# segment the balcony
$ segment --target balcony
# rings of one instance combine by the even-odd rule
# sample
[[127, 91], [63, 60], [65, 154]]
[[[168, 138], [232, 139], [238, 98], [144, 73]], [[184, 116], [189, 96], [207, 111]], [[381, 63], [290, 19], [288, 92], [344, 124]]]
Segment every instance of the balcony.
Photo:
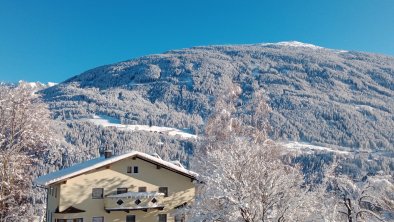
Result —
[[109, 195], [105, 196], [104, 201], [104, 207], [108, 214], [112, 211], [123, 211], [127, 212], [137, 210], [141, 210], [146, 212], [149, 210], [163, 210], [164, 206], [163, 203], [164, 193], [154, 192], [128, 192], [126, 193]]

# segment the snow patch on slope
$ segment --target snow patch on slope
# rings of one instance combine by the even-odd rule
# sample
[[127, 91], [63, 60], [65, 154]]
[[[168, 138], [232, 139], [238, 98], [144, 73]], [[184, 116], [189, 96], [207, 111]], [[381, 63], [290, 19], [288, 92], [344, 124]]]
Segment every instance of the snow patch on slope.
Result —
[[179, 136], [185, 138], [197, 138], [197, 136], [193, 134], [188, 133], [178, 129], [167, 127], [154, 126], [144, 125], [131, 125], [121, 124], [119, 120], [115, 118], [103, 115], [93, 115], [91, 119], [86, 119], [89, 121], [97, 125], [100, 125], [106, 127], [115, 127], [120, 130], [129, 131], [139, 131], [137, 130], [146, 131], [160, 133], [167, 134], [171, 136]]
[[333, 153], [345, 155], [350, 154], [350, 152], [348, 151], [335, 149], [335, 148], [324, 147], [322, 146], [313, 145], [305, 143], [295, 142], [289, 142], [285, 143], [282, 143], [283, 146], [291, 150], [299, 150], [304, 151], [308, 153], [316, 151], [320, 151], [333, 152]]
[[266, 46], [278, 46], [295, 47], [301, 47], [315, 49], [323, 49], [323, 47], [317, 46], [312, 44], [304, 43], [296, 41], [283, 41], [285, 42], [271, 43], [264, 43], [259, 45]]
[[47, 84], [48, 87], [51, 87], [56, 85], [59, 83], [49, 82]]
[[307, 48], [317, 50], [323, 49], [328, 50], [330, 50], [335, 53], [345, 53], [349, 52], [347, 50], [343, 50], [329, 49], [311, 44], [307, 43], [303, 43], [298, 41], [282, 41], [284, 42], [270, 43], [263, 43], [258, 45], [265, 46], [279, 46], [290, 47], [303, 48]]
[[304, 43], [296, 41], [292, 41], [288, 42], [279, 42], [275, 44], [278, 45], [283, 46], [296, 47], [300, 47], [316, 49], [321, 49], [324, 47], [317, 46], [312, 44]]

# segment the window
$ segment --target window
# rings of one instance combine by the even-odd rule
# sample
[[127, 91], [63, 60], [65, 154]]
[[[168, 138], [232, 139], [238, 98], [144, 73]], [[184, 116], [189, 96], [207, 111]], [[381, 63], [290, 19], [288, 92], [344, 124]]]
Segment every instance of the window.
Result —
[[57, 186], [56, 188], [55, 186], [54, 193], [55, 198], [57, 198]]
[[127, 193], [128, 192], [128, 188], [117, 188], [117, 194]]
[[160, 222], [167, 222], [167, 214], [160, 214], [158, 215], [159, 221]]
[[164, 197], [168, 197], [168, 187], [159, 187], [159, 193], [164, 193]]
[[103, 188], [92, 188], [92, 199], [102, 199], [103, 197]]
[[138, 190], [138, 192], [147, 192], [147, 188], [145, 187], [139, 187]]
[[92, 222], [104, 222], [104, 217], [93, 217], [92, 220]]
[[132, 173], [132, 167], [131, 166], [127, 166], [127, 173]]
[[126, 222], [135, 222], [136, 220], [136, 216], [134, 215], [127, 215], [126, 218]]
[[134, 166], [133, 169], [133, 173], [139, 173], [139, 171], [138, 166]]

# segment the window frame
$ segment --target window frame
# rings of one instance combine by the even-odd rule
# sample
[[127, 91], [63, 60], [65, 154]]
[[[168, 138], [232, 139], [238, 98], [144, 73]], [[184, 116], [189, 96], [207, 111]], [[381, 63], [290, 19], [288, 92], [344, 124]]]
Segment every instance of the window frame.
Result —
[[133, 167], [131, 166], [127, 166], [127, 168], [126, 172], [130, 174], [133, 172]]
[[[92, 188], [92, 199], [103, 199], [104, 197], [104, 188], [96, 188]], [[94, 190], [99, 190], [100, 189], [101, 191], [101, 197], [94, 196], [94, 192], [95, 194]]]
[[[160, 193], [164, 193], [164, 197], [168, 197], [168, 195], [169, 197], [168, 192], [169, 194], [168, 189], [169, 191], [168, 187], [159, 187], [158, 192]], [[165, 189], [165, 192], [161, 192], [161, 189]]]
[[[158, 214], [158, 222], [167, 222], [167, 218], [168, 220], [167, 215], [167, 214]], [[164, 220], [163, 218], [164, 216]]]
[[138, 174], [139, 172], [139, 167], [137, 166], [133, 166], [133, 172], [132, 170], [133, 174]]
[[[126, 215], [126, 222], [136, 222], [136, 215]], [[129, 216], [130, 217], [134, 218], [132, 220], [128, 220]]]
[[102, 219], [101, 222], [104, 222], [104, 217], [102, 216], [93, 216], [92, 218], [92, 222], [94, 222], [95, 219]]
[[[118, 188], [117, 187], [116, 194], [120, 194], [127, 193], [128, 192], [128, 188], [122, 187]], [[120, 190], [124, 190], [121, 192], [120, 191]], [[122, 192], [124, 191], [125, 189], [125, 192]]]
[[[147, 187], [145, 186], [141, 187], [138, 187], [138, 192], [147, 192]], [[141, 191], [142, 190], [144, 191]]]

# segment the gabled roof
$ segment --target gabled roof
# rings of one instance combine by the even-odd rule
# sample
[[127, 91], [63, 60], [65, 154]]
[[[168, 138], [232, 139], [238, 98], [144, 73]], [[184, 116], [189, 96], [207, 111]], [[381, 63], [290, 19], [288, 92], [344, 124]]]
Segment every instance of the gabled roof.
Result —
[[160, 166], [164, 168], [180, 174], [189, 178], [194, 179], [197, 177], [197, 174], [182, 167], [176, 165], [172, 163], [142, 152], [132, 151], [132, 152], [121, 155], [108, 158], [101, 157], [83, 162], [84, 163], [77, 164], [70, 167], [41, 176], [35, 180], [35, 183], [40, 185], [47, 186], [79, 175], [98, 168], [103, 167], [127, 158], [138, 158], [143, 160]]
[[55, 213], [63, 214], [76, 213], [80, 213], [85, 212], [87, 211], [76, 208], [72, 206], [71, 206], [66, 209], [60, 212], [59, 209], [59, 207], [56, 208]]

